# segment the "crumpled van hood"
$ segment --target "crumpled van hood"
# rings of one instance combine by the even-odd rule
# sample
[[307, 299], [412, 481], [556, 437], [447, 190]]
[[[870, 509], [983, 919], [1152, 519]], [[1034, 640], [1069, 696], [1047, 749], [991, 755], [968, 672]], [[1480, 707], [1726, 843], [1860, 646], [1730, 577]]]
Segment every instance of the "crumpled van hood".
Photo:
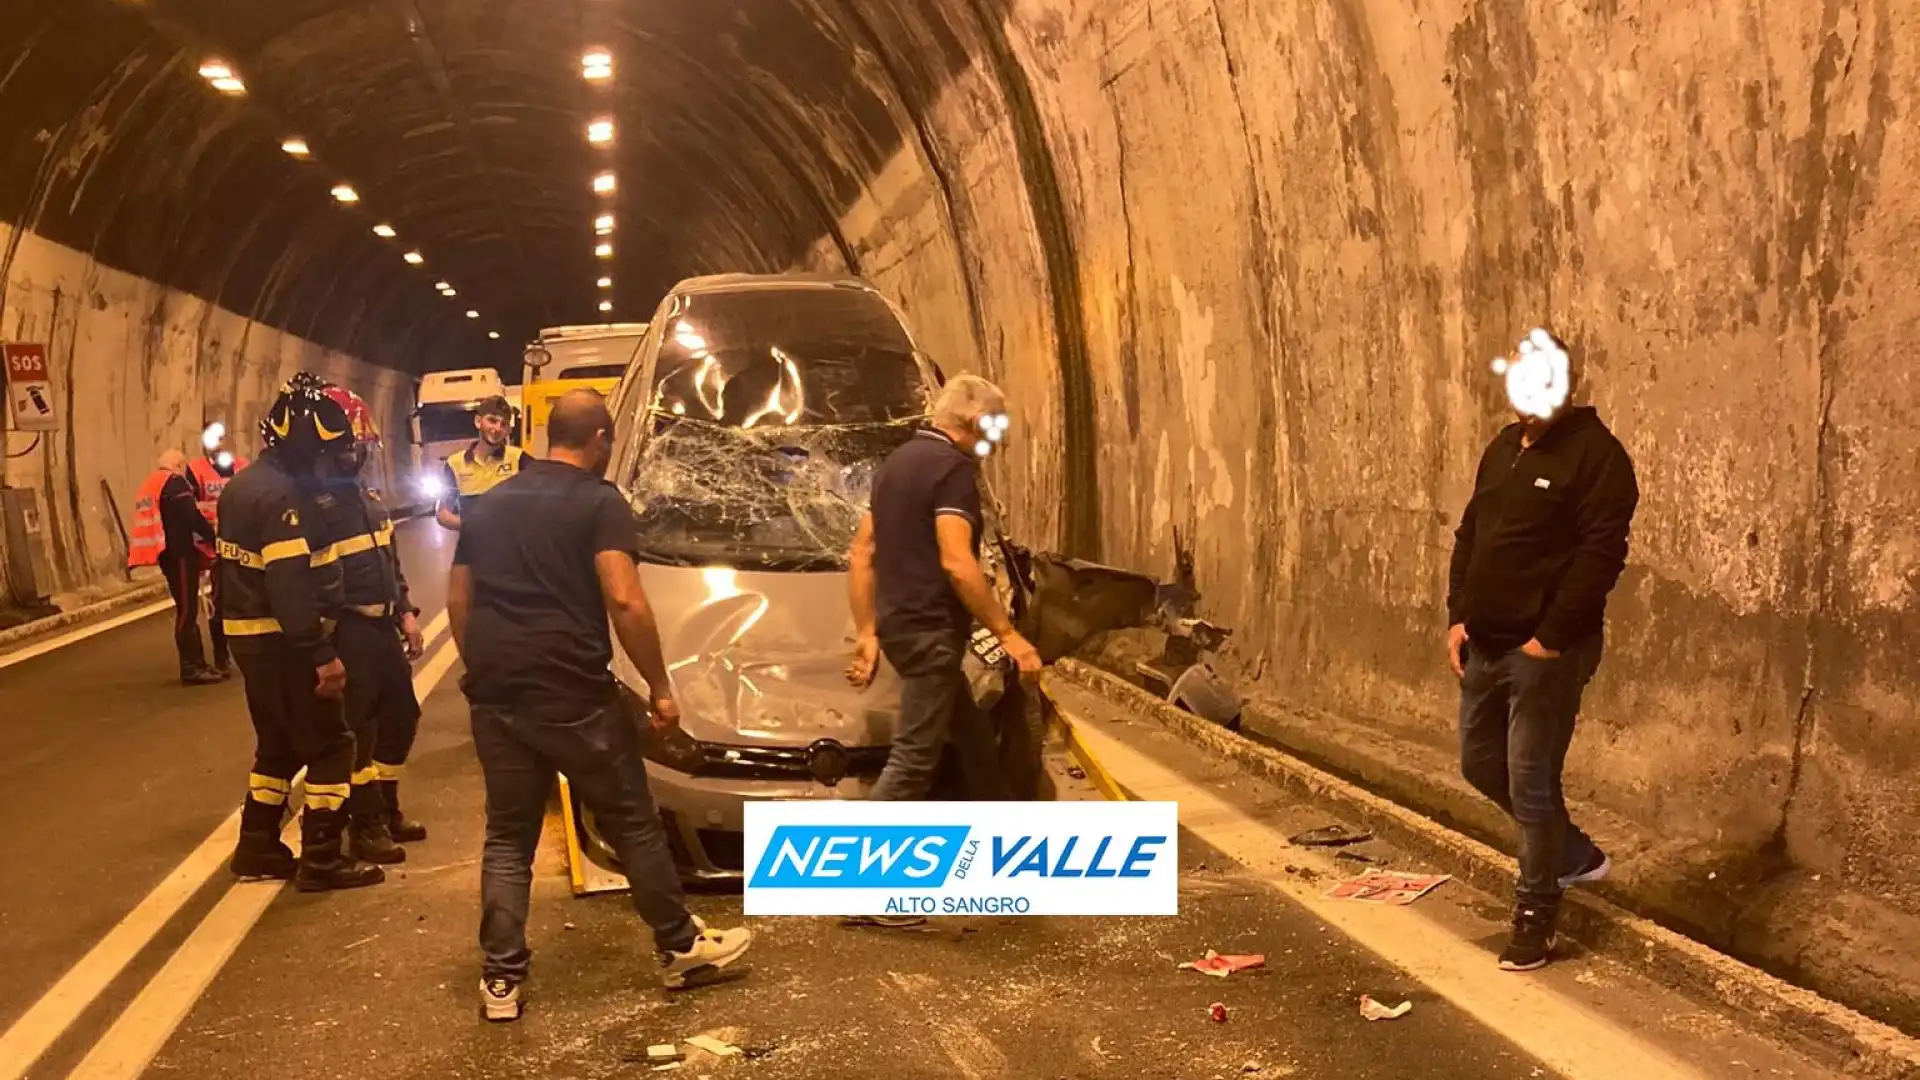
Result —
[[[854, 641], [854, 626], [848, 606], [848, 578], [845, 572], [773, 572], [641, 564], [638, 572], [657, 620], [685, 731], [699, 741], [736, 745], [800, 746], [828, 737], [848, 746], [886, 745], [890, 740], [899, 696], [898, 678], [883, 661], [872, 685], [861, 691], [847, 685], [844, 675]], [[616, 643], [613, 669], [617, 677], [644, 697], [644, 682]]]

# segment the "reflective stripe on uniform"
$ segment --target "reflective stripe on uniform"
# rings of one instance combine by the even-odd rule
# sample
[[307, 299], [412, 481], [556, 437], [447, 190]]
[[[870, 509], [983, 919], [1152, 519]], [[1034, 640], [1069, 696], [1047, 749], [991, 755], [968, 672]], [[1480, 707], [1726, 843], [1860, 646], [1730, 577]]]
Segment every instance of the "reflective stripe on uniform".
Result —
[[390, 617], [393, 613], [392, 605], [386, 604], [370, 604], [368, 605], [350, 605], [346, 610], [358, 615], [376, 619]]
[[[327, 550], [328, 561], [339, 559], [391, 546], [394, 528], [390, 525], [374, 533], [363, 534], [335, 542]], [[319, 566], [320, 554], [315, 554], [315, 564]]]
[[273, 618], [255, 618], [251, 619], [224, 619], [221, 626], [228, 637], [245, 637], [278, 634], [282, 632], [282, 627], [278, 620]]
[[248, 795], [253, 801], [269, 805], [280, 806], [285, 804], [291, 790], [291, 783], [287, 780], [255, 773], [251, 773], [248, 778]]
[[266, 545], [261, 554], [265, 564], [269, 565], [277, 561], [311, 555], [311, 550], [305, 537], [275, 542]]
[[324, 811], [336, 811], [342, 809], [351, 794], [351, 785], [347, 783], [331, 784], [315, 784], [309, 783], [306, 788], [306, 803], [309, 808]]
[[370, 765], [368, 767], [354, 771], [351, 776], [351, 786], [359, 787], [373, 783], [380, 778], [380, 771], [377, 767]]
[[385, 781], [400, 781], [405, 768], [404, 764], [389, 764], [375, 760], [371, 766], [378, 774], [378, 779]]

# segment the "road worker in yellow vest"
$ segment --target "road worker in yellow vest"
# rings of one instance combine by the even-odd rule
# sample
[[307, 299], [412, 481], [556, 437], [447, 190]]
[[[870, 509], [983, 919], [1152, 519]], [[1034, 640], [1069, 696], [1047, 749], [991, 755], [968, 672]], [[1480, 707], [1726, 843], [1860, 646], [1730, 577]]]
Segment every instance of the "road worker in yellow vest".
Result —
[[524, 453], [520, 448], [509, 445], [513, 409], [504, 396], [494, 396], [483, 401], [475, 411], [475, 424], [478, 437], [471, 445], [448, 458], [443, 488], [446, 492], [436, 509], [436, 518], [445, 529], [459, 531], [463, 516], [480, 499], [500, 483], [517, 473]]

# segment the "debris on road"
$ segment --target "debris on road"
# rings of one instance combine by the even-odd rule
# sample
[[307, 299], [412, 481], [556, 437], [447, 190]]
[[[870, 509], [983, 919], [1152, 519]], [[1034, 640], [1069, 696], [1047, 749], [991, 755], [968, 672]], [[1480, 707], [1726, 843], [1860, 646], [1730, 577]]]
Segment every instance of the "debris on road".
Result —
[[1071, 765], [1067, 770], [1069, 776], [1074, 779], [1079, 780], [1083, 780], [1087, 778], [1087, 774], [1085, 769], [1078, 765]]
[[1413, 1008], [1410, 999], [1395, 1006], [1387, 1006], [1366, 995], [1360, 997], [1360, 1016], [1369, 1021], [1397, 1019], [1407, 1014]]
[[1295, 846], [1318, 847], [1339, 847], [1364, 842], [1373, 838], [1373, 834], [1367, 830], [1355, 830], [1339, 824], [1331, 824], [1297, 834], [1289, 838], [1289, 843]]
[[1389, 860], [1361, 852], [1348, 850], [1341, 850], [1335, 853], [1336, 859], [1356, 862], [1366, 864], [1384, 866], [1388, 864]]
[[684, 1060], [684, 1054], [673, 1044], [655, 1044], [647, 1047], [646, 1060], [648, 1064], [657, 1065], [680, 1062]]
[[691, 1036], [684, 1040], [685, 1044], [719, 1057], [735, 1056], [743, 1053], [741, 1048], [718, 1038], [704, 1034]]
[[1378, 870], [1366, 872], [1338, 883], [1324, 894], [1324, 898], [1399, 906], [1409, 905], [1451, 878], [1448, 874], [1416, 874], [1394, 871]]
[[1225, 1023], [1228, 1019], [1228, 1010], [1224, 1003], [1219, 1002], [1215, 1002], [1209, 1005], [1209, 1015], [1213, 1022], [1218, 1023]]
[[1265, 966], [1265, 954], [1245, 954], [1223, 955], [1209, 949], [1201, 960], [1183, 962], [1177, 965], [1179, 969], [1196, 971], [1223, 978], [1235, 972]]

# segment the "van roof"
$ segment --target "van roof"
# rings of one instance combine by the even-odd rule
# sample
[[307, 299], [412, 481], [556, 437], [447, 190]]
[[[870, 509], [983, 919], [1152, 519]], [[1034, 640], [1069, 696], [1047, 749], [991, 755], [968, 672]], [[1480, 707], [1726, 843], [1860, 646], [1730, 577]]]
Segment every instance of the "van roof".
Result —
[[787, 288], [842, 288], [873, 292], [879, 292], [871, 284], [859, 278], [840, 275], [804, 272], [775, 274], [730, 273], [699, 276], [681, 280], [672, 291], [679, 294]]

